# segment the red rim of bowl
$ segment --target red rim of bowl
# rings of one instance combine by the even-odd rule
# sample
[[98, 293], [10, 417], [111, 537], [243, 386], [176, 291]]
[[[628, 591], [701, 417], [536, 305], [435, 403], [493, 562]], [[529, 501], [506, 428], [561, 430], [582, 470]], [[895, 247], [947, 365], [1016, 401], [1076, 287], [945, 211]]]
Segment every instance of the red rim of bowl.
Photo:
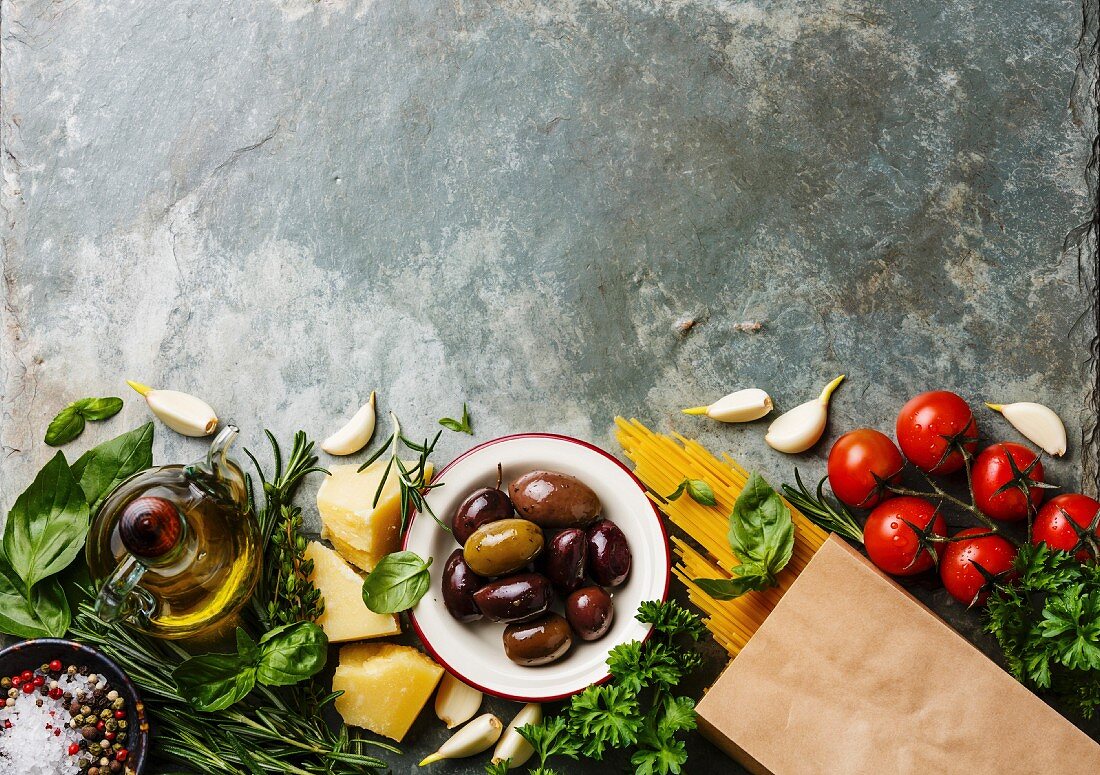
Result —
[[[661, 597], [662, 602], [667, 601], [671, 575], [671, 558], [668, 542], [668, 536], [660, 511], [648, 496], [648, 489], [625, 464], [605, 450], [581, 439], [554, 433], [518, 433], [500, 437], [483, 442], [465, 451], [433, 475], [432, 481], [440, 478], [452, 467], [467, 457], [484, 448], [511, 440], [533, 438], [542, 438], [558, 440], [578, 445], [595, 452], [610, 460], [627, 474], [644, 494], [652, 510], [662, 535], [666, 571], [664, 587]], [[410, 620], [419, 639], [431, 656], [449, 672], [470, 686], [489, 695], [508, 700], [522, 702], [551, 702], [569, 698], [578, 692], [535, 697], [512, 695], [492, 690], [465, 676], [450, 665], [429, 642], [418, 624], [414, 609], [409, 611]], [[406, 550], [413, 522], [419, 514], [418, 510], [412, 510], [402, 546]], [[592, 685], [604, 684], [610, 677], [609, 672]], [[648, 640], [653, 631], [651, 626], [641, 642]]]

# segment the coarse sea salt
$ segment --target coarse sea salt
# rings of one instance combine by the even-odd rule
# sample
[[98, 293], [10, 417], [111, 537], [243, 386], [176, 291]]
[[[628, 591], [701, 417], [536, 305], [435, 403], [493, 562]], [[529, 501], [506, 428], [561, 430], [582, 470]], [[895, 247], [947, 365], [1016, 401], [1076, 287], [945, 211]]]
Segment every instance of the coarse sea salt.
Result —
[[[27, 694], [20, 692], [11, 706], [0, 701], [0, 770], [5, 775], [77, 775], [80, 771], [80, 756], [68, 754], [70, 746], [81, 741], [80, 731], [70, 727], [71, 716], [63, 701], [50, 698], [37, 693]], [[57, 682], [62, 691], [76, 694], [85, 690], [88, 682], [85, 676], [62, 675]]]

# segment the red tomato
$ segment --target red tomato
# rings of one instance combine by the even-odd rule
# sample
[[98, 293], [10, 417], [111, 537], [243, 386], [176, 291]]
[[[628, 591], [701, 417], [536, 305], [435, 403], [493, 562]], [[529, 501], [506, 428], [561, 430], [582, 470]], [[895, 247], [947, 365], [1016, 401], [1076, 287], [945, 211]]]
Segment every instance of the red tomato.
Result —
[[[890, 498], [876, 507], [868, 517], [864, 530], [864, 542], [868, 555], [875, 565], [885, 572], [897, 576], [911, 576], [927, 570], [934, 564], [934, 558], [927, 546], [921, 547], [918, 533], [914, 531], [913, 526], [923, 531], [930, 523], [932, 533], [939, 536], [947, 536], [946, 522], [936, 511], [934, 504], [923, 498], [907, 496]], [[936, 544], [937, 554], [942, 553], [942, 544]]]
[[836, 497], [849, 506], [861, 508], [871, 508], [892, 495], [884, 488], [879, 480], [891, 483], [898, 483], [904, 463], [901, 453], [890, 439], [879, 431], [868, 428], [861, 428], [847, 433], [840, 437], [831, 448], [828, 460], [828, 476], [830, 485]]
[[[975, 460], [972, 472], [972, 483], [976, 507], [992, 519], [1004, 521], [1019, 521], [1028, 517], [1028, 505], [1023, 493], [1017, 486], [998, 493], [997, 491], [1012, 480], [1014, 475], [1008, 459], [1010, 455], [1021, 473], [1036, 461], [1036, 455], [1025, 446], [1008, 441], [989, 446], [981, 452]], [[1041, 463], [1036, 463], [1028, 477], [1032, 481], [1044, 483], [1044, 470]], [[1038, 507], [1044, 496], [1043, 488], [1030, 488], [1030, 496], [1033, 506]]]
[[[980, 566], [989, 576], [1009, 579], [1017, 550], [1009, 541], [999, 535], [987, 535], [979, 538], [972, 538], [948, 543], [940, 561], [940, 576], [946, 589], [956, 600], [967, 605], [984, 604], [989, 595], [991, 583], [977, 566]], [[962, 530], [954, 538], [976, 535], [988, 534], [988, 528], [976, 527]]]
[[978, 431], [971, 409], [964, 399], [951, 391], [929, 391], [911, 398], [901, 409], [896, 422], [896, 436], [902, 451], [907, 459], [923, 471], [935, 474], [948, 474], [962, 469], [964, 462], [963, 456], [952, 442], [956, 438], [971, 454], [977, 449]]
[[[1032, 543], [1036, 545], [1043, 543], [1056, 550], [1071, 551], [1079, 544], [1078, 532], [1070, 525], [1070, 520], [1081, 528], [1086, 530], [1092, 524], [1100, 511], [1100, 502], [1090, 497], [1080, 494], [1062, 494], [1053, 498], [1042, 507], [1035, 520], [1032, 532]], [[1093, 554], [1087, 549], [1082, 549], [1074, 555], [1082, 562], [1088, 561]], [[1094, 533], [1100, 542], [1100, 527], [1094, 527]]]

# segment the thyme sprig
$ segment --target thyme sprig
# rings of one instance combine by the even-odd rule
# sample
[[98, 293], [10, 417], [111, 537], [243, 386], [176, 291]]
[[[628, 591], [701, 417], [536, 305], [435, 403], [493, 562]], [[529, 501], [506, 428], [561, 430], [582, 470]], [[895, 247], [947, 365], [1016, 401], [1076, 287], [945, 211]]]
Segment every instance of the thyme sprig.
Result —
[[[426, 498], [430, 491], [441, 486], [442, 482], [432, 482], [427, 475], [429, 460], [442, 433], [438, 431], [430, 441], [425, 438], [423, 442], [417, 442], [406, 436], [396, 415], [391, 411], [390, 415], [394, 429], [392, 433], [357, 470], [361, 472], [378, 460], [388, 451], [389, 457], [372, 502], [372, 506], [377, 506], [390, 475], [398, 476], [401, 516], [400, 534], [404, 533], [407, 520], [412, 510], [430, 515], [440, 527], [450, 532], [451, 528], [435, 514]], [[416, 459], [412, 466], [407, 466], [400, 456], [403, 449], [415, 453]]]

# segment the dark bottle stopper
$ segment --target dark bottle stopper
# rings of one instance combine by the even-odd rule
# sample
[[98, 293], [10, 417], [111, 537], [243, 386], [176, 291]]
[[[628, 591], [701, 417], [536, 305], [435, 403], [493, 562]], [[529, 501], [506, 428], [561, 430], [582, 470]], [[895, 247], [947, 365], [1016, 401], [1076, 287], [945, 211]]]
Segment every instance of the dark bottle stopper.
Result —
[[181, 539], [183, 532], [183, 520], [177, 508], [173, 502], [165, 498], [153, 496], [144, 496], [131, 501], [124, 509], [119, 520], [119, 535], [124, 546], [132, 554], [142, 559], [155, 560], [166, 555], [174, 549]]

